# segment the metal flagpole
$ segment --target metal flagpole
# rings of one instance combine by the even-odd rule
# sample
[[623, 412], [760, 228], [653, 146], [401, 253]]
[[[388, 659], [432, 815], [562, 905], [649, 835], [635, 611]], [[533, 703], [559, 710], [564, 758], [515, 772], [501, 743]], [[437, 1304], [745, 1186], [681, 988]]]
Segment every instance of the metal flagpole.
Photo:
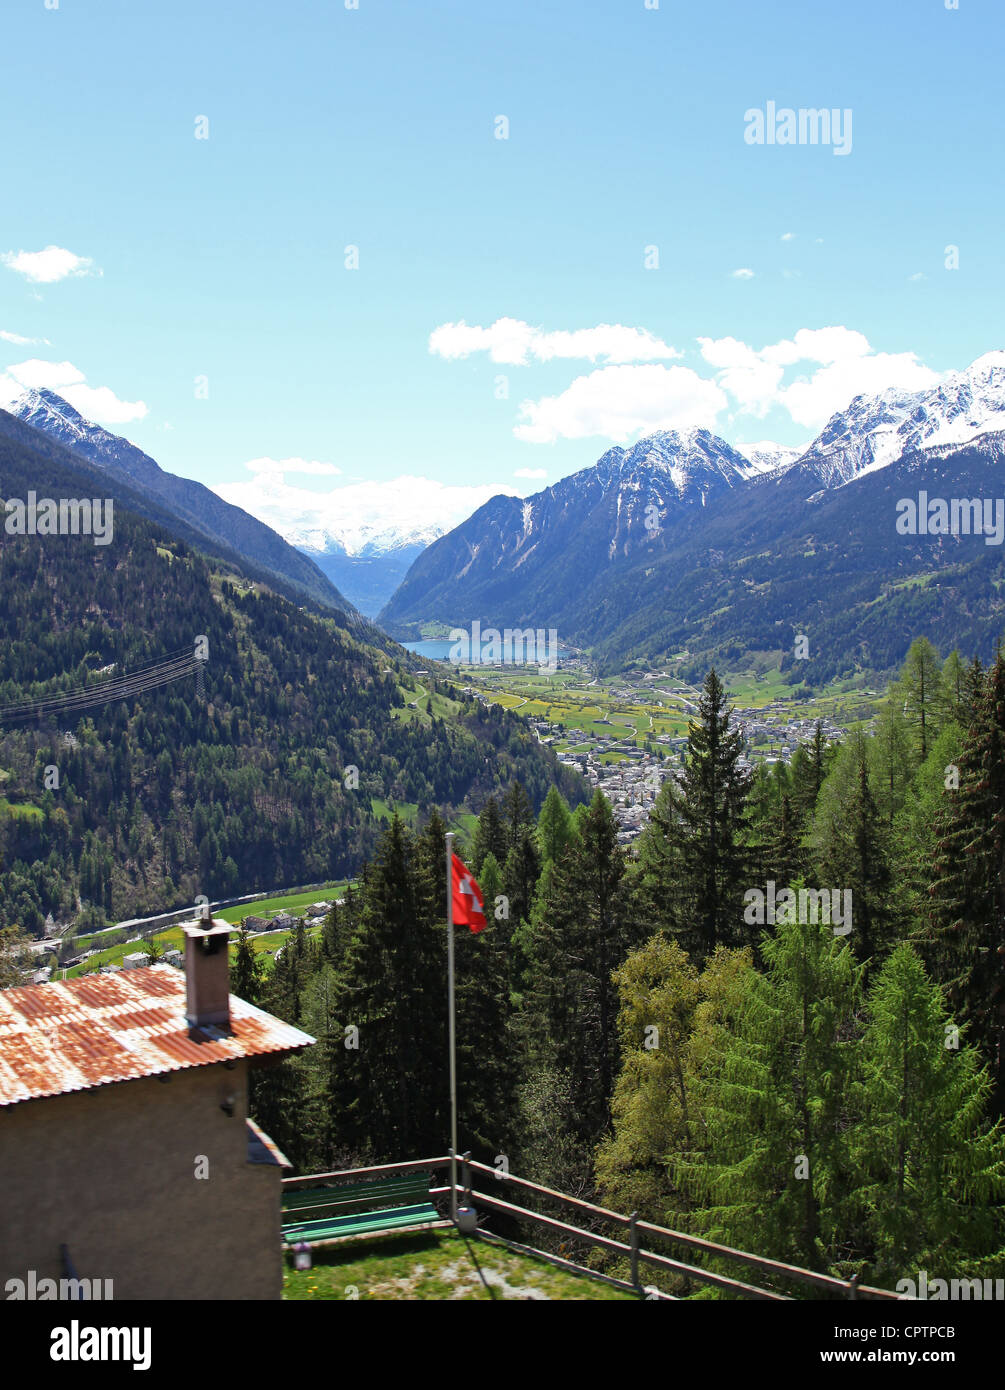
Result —
[[452, 864], [454, 832], [446, 832], [447, 939], [448, 959], [449, 1059], [451, 1124], [450, 1155], [451, 1219], [457, 1224], [457, 1167], [456, 1163], [457, 1131], [455, 1028], [454, 934], [453, 911], [453, 871]]

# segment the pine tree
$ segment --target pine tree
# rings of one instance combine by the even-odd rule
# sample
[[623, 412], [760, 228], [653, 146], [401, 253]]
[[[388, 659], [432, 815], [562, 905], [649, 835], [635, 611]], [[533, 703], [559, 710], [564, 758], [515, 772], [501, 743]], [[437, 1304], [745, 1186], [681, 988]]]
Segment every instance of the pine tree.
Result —
[[533, 806], [522, 784], [514, 780], [504, 796], [502, 810], [506, 843], [506, 855], [521, 843], [525, 830], [534, 828], [534, 817]]
[[516, 922], [529, 919], [541, 865], [534, 831], [525, 824], [507, 857], [503, 870], [503, 886], [510, 903], [509, 924], [505, 934], [508, 939]]
[[846, 1116], [853, 1072], [850, 1029], [859, 1001], [861, 970], [848, 947], [827, 925], [780, 923], [775, 936], [762, 939], [766, 975], [753, 973], [738, 1003], [734, 1018], [719, 1030], [703, 1071], [697, 1099], [705, 1122], [700, 1150], [672, 1165], [673, 1176], [696, 1210], [690, 1226], [713, 1240], [817, 1270], [827, 1270], [841, 1252], [848, 1200]]
[[305, 1081], [301, 1125], [312, 1144], [312, 1161], [323, 1172], [343, 1166], [349, 1167], [363, 1155], [365, 1148], [355, 1151], [346, 1144], [338, 1106], [341, 1073], [347, 1053], [345, 1034], [338, 1017], [338, 974], [324, 958], [305, 989], [304, 1028], [317, 1040], [303, 1057]]
[[456, 929], [455, 942], [458, 1116], [458, 1140], [460, 1152], [470, 1148], [476, 1158], [489, 1163], [511, 1147], [516, 1074], [513, 1062], [514, 1044], [510, 1032], [511, 1003], [509, 986], [505, 923], [494, 921], [491, 903], [486, 899], [487, 928], [476, 934], [463, 927]]
[[901, 919], [914, 925], [913, 936], [923, 941], [931, 909], [930, 890], [933, 869], [938, 857], [938, 845], [942, 832], [940, 828], [949, 804], [958, 793], [949, 789], [960, 766], [963, 738], [963, 730], [953, 722], [947, 722], [932, 745], [927, 759], [916, 772], [902, 806], [895, 819], [892, 837], [891, 860], [896, 869], [894, 889]]
[[916, 762], [923, 762], [927, 756], [930, 745], [938, 733], [943, 705], [943, 685], [941, 665], [936, 650], [926, 638], [921, 637], [912, 642], [897, 687], [897, 696], [903, 703], [903, 711], [914, 736]]
[[[870, 765], [876, 790], [875, 799], [881, 815], [887, 825], [892, 826], [896, 815], [902, 807], [917, 764], [912, 743], [912, 733], [899, 701], [892, 697], [881, 709], [875, 723], [875, 735], [870, 748]], [[929, 748], [933, 741], [929, 736]]]
[[[489, 852], [483, 861], [478, 876], [478, 882], [482, 891], [487, 921], [496, 920], [494, 915], [497, 898], [503, 894], [503, 882], [501, 869], [493, 854]], [[506, 916], [497, 920], [506, 921]], [[506, 914], [508, 917], [508, 905]]]
[[424, 851], [395, 813], [365, 879], [359, 927], [347, 953], [334, 1006], [341, 1028], [358, 1028], [358, 1048], [345, 1048], [335, 1096], [346, 1144], [383, 1162], [443, 1149], [446, 1134], [447, 1062], [446, 954], [445, 933], [439, 926], [434, 884]]
[[950, 721], [960, 723], [965, 716], [964, 712], [966, 701], [967, 669], [960, 657], [959, 652], [954, 649], [946, 659], [941, 670], [940, 707], [940, 721], [943, 725]]
[[777, 812], [767, 823], [765, 840], [761, 852], [761, 857], [764, 881], [772, 880], [779, 886], [789, 886], [804, 876], [808, 856], [801, 843], [800, 828], [795, 815], [791, 799], [787, 794], [783, 794]]
[[877, 958], [887, 950], [897, 927], [892, 891], [893, 880], [889, 860], [889, 837], [872, 794], [867, 763], [868, 751], [864, 737], [856, 733], [843, 745], [831, 773], [821, 791], [814, 823], [813, 838], [821, 885], [852, 893], [852, 941], [861, 960]]
[[873, 1266], [871, 1281], [890, 1288], [901, 1277], [916, 1277], [918, 1269], [992, 1274], [992, 1256], [1001, 1270], [1005, 1187], [1005, 1132], [1000, 1121], [990, 1125], [984, 1117], [992, 1086], [975, 1047], [958, 1045], [955, 1026], [946, 1011], [939, 988], [926, 975], [920, 959], [908, 944], [897, 947], [873, 981], [867, 1002], [868, 1025], [859, 1046], [861, 1074], [856, 1107], [861, 1117], [851, 1131], [855, 1197]]
[[750, 980], [750, 952], [718, 948], [700, 974], [677, 943], [657, 934], [630, 955], [614, 974], [620, 997], [619, 1027], [622, 1061], [612, 1100], [612, 1133], [602, 1139], [596, 1154], [597, 1180], [604, 1204], [621, 1211], [638, 1210], [643, 1219], [665, 1225], [669, 1210], [679, 1215], [686, 1198], [672, 1186], [667, 1159], [700, 1148], [703, 1123], [697, 1095], [702, 1063], [706, 1059], [714, 1030], [724, 1022]]
[[606, 1126], [618, 1054], [616, 992], [610, 977], [633, 943], [636, 931], [623, 888], [624, 862], [617, 841], [617, 829], [608, 801], [598, 789], [582, 824], [582, 837], [557, 864], [553, 861], [547, 898], [541, 901], [537, 933], [530, 943], [534, 958], [530, 1008], [537, 1030], [533, 1049], [536, 1061], [557, 1072], [568, 1072], [576, 1107], [578, 1136], [593, 1144]]
[[724, 689], [713, 668], [707, 675], [699, 702], [699, 719], [689, 724], [689, 753], [679, 787], [672, 777], [665, 782], [640, 842], [639, 857], [651, 919], [669, 926], [695, 961], [702, 962], [718, 944], [742, 944], [745, 936], [741, 898], [749, 875], [748, 855], [744, 845], [749, 776], [738, 764], [744, 748], [743, 734], [732, 727]]
[[573, 837], [570, 809], [556, 786], [550, 786], [538, 820], [537, 835], [542, 861], [560, 859]]
[[970, 1039], [979, 1046], [1000, 1090], [1002, 1085], [1001, 1052], [1002, 1029], [1005, 1024], [1005, 931], [1005, 659], [1000, 652], [989, 672], [970, 727], [966, 731], [959, 766], [959, 789], [946, 797], [948, 804], [939, 840], [931, 890], [931, 911], [923, 948], [935, 978], [947, 988], [948, 1001], [956, 1016], [968, 1025]]
[[244, 925], [240, 928], [234, 961], [231, 970], [231, 990], [235, 995], [256, 1006], [261, 998], [264, 973], [262, 963], [257, 952], [252, 947], [250, 934]]
[[817, 719], [812, 740], [808, 745], [800, 744], [793, 756], [790, 776], [793, 808], [801, 824], [808, 824], [814, 813], [821, 788], [837, 753], [836, 747], [828, 743], [822, 720]]
[[490, 796], [483, 807], [478, 819], [472, 852], [470, 867], [476, 876], [487, 854], [492, 853], [499, 864], [505, 863], [508, 847], [506, 832], [497, 802], [494, 796]]

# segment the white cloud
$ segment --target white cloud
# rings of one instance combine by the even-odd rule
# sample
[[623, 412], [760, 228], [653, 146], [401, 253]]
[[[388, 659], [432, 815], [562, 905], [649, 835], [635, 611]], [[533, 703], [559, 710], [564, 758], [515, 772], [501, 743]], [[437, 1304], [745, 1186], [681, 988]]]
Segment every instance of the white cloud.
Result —
[[791, 232], [787, 232], [782, 234], [780, 239], [784, 242], [788, 242], [794, 239], [796, 234]]
[[441, 324], [429, 336], [429, 353], [451, 360], [465, 358], [475, 352], [487, 352], [493, 362], [510, 365], [526, 365], [531, 358], [541, 361], [557, 359], [602, 359], [608, 363], [625, 363], [677, 358], [684, 355], [646, 330], [617, 324], [601, 324], [592, 328], [546, 332], [525, 322], [511, 318], [500, 318], [487, 328], [463, 322]]
[[543, 469], [522, 468], [515, 470], [514, 477], [523, 479], [538, 480], [546, 478], [547, 474], [547, 470]]
[[273, 476], [281, 476], [288, 472], [320, 476], [331, 476], [340, 475], [342, 470], [331, 463], [294, 457], [277, 460], [267, 457], [263, 457], [247, 462], [244, 467], [255, 474], [267, 474]]
[[921, 272], [913, 273], [909, 278], [910, 281], [915, 282], [924, 280], [927, 278], [925, 274]]
[[[732, 397], [741, 411], [761, 418], [777, 405], [786, 410], [795, 422], [806, 428], [819, 429], [835, 411], [843, 409], [856, 394], [877, 394], [892, 387], [916, 391], [938, 383], [941, 375], [924, 366], [914, 353], [876, 353], [864, 335], [839, 325], [818, 329], [801, 329], [792, 337], [756, 350], [734, 338], [698, 339], [703, 359], [718, 370], [717, 383]], [[816, 368], [785, 385], [785, 369], [805, 363], [815, 364]]]
[[752, 269], [748, 268], [740, 268], [731, 272], [731, 277], [743, 280], [748, 280], [754, 278], [754, 273]]
[[513, 431], [517, 438], [534, 443], [546, 443], [561, 438], [581, 438], [597, 434], [624, 443], [637, 434], [664, 428], [714, 427], [717, 415], [727, 406], [727, 399], [716, 383], [703, 378], [690, 369], [677, 366], [608, 366], [574, 380], [562, 394], [523, 402], [520, 408], [521, 422]]
[[49, 340], [45, 339], [38, 339], [26, 337], [9, 331], [0, 330], [0, 340], [17, 346], [34, 345], [49, 345]]
[[0, 374], [0, 406], [9, 404], [27, 389], [49, 389], [64, 398], [87, 419], [107, 425], [121, 424], [144, 418], [149, 411], [144, 401], [129, 402], [121, 399], [108, 387], [94, 387], [87, 385], [84, 373], [70, 362], [53, 363], [34, 358], [5, 368]]
[[33, 283], [44, 284], [55, 283], [69, 277], [102, 273], [93, 269], [93, 261], [89, 258], [79, 256], [69, 250], [51, 245], [38, 252], [19, 251], [0, 254], [0, 261], [10, 269], [20, 274]]
[[369, 543], [413, 538], [427, 543], [462, 522], [486, 501], [499, 494], [519, 495], [513, 485], [488, 483], [474, 486], [451, 486], [429, 478], [406, 475], [391, 480], [350, 483], [324, 492], [288, 484], [281, 473], [255, 469], [253, 479], [222, 484], [214, 488], [218, 495], [254, 515], [294, 543], [323, 550], [329, 538], [335, 538], [349, 554], [357, 554]]

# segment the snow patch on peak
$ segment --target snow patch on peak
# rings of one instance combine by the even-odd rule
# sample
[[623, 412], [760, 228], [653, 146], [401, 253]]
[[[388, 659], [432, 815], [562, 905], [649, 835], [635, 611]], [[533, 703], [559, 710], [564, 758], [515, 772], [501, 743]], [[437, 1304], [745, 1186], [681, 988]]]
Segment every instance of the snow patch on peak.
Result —
[[754, 443], [740, 443], [735, 446], [737, 450], [748, 462], [749, 466], [745, 473], [748, 478], [780, 470], [794, 462], [806, 452], [808, 445], [790, 446], [780, 445], [770, 441], [761, 441]]

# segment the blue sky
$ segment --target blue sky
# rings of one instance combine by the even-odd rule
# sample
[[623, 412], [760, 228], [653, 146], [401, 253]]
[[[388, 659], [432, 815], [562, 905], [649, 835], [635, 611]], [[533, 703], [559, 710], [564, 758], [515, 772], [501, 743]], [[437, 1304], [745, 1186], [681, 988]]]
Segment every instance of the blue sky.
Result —
[[[0, 238], [0, 385], [48, 384], [173, 471], [197, 478], [254, 508], [310, 512], [313, 493], [342, 493], [358, 509], [387, 500], [463, 511], [497, 486], [532, 492], [652, 428], [704, 424], [733, 441], [804, 442], [854, 391], [922, 385], [1003, 345], [1000, 57], [1005, 23], [999, 0], [912, 0], [911, 4], [702, 3], [632, 0], [364, 0], [200, 1], [34, 0], [5, 8], [0, 107], [6, 193]], [[775, 107], [851, 110], [851, 147], [748, 144], [746, 111]], [[359, 269], [344, 267], [348, 245], [358, 247]], [[198, 116], [208, 117], [209, 139], [194, 138]], [[645, 268], [646, 248], [658, 247], [659, 268]], [[948, 245], [958, 248], [959, 269], [945, 268]]]

